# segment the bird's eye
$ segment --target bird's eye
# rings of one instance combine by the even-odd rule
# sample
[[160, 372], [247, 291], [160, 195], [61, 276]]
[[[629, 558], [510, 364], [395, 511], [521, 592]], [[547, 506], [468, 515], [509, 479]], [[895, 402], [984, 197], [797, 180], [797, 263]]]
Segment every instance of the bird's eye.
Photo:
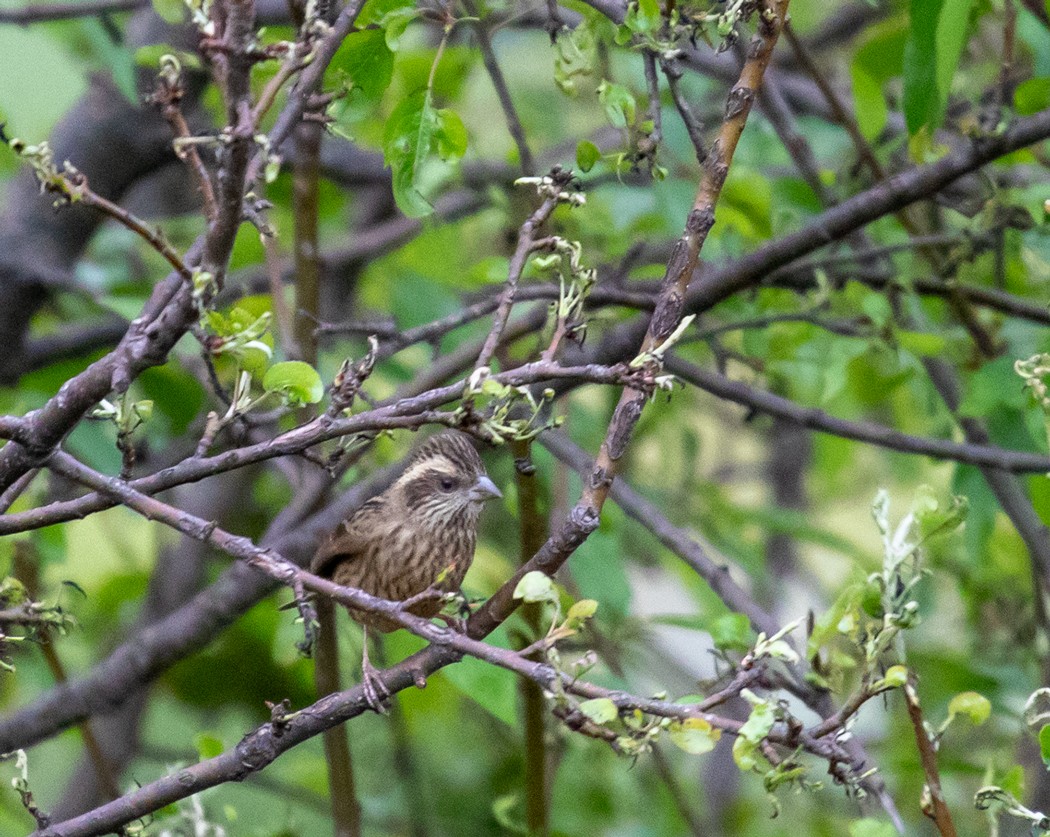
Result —
[[455, 486], [455, 481], [453, 478], [446, 476], [440, 478], [439, 482], [440, 488], [444, 491], [451, 491]]

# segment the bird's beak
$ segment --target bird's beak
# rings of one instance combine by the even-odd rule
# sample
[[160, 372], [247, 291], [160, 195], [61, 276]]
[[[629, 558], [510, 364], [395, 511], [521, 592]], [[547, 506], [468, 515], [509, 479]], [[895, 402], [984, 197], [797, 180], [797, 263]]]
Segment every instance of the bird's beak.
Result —
[[489, 499], [498, 498], [502, 498], [502, 493], [487, 475], [481, 475], [470, 489], [470, 499], [479, 502], [483, 502]]

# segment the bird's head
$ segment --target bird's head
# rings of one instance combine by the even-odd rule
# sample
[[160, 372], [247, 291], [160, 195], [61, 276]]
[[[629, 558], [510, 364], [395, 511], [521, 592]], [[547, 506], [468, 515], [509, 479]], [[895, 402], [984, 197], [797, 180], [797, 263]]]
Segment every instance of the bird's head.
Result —
[[432, 437], [424, 443], [408, 462], [405, 470], [392, 488], [402, 496], [407, 512], [432, 525], [475, 523], [486, 500], [502, 497], [501, 493], [486, 473], [482, 461], [466, 435], [456, 432], [449, 432]]

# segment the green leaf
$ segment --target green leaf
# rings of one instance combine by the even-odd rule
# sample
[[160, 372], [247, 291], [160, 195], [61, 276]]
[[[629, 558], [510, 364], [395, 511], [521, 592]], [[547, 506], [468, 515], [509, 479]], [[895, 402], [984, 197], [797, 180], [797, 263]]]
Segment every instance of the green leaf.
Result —
[[966, 715], [974, 725], [980, 726], [989, 718], [991, 711], [991, 705], [988, 699], [976, 692], [968, 691], [955, 695], [951, 700], [948, 707], [949, 721], [957, 715]]
[[200, 760], [204, 760], [216, 757], [224, 751], [224, 746], [221, 740], [213, 734], [202, 732], [194, 736], [194, 746], [199, 756]]
[[622, 129], [634, 124], [636, 115], [636, 105], [635, 98], [624, 85], [603, 80], [598, 89], [599, 98], [611, 123], [616, 127]]
[[776, 719], [773, 705], [767, 701], [760, 701], [753, 706], [750, 716], [740, 729], [739, 736], [748, 740], [757, 745], [771, 731]]
[[625, 37], [617, 34], [617, 43], [624, 44], [630, 42], [632, 33], [644, 35], [657, 32], [663, 23], [660, 7], [658, 0], [638, 0], [629, 4], [621, 31], [625, 33]]
[[499, 826], [507, 833], [523, 835], [527, 835], [528, 831], [517, 810], [520, 806], [519, 794], [511, 793], [497, 798], [492, 802], [492, 810], [493, 816]]
[[899, 19], [893, 19], [871, 28], [855, 52], [850, 65], [850, 72], [854, 99], [856, 119], [863, 135], [870, 141], [875, 141], [885, 128], [888, 116], [888, 108], [883, 89], [890, 80], [899, 77], [902, 71], [903, 57], [909, 32]]
[[617, 707], [610, 698], [598, 698], [588, 700], [580, 703], [579, 708], [582, 713], [589, 719], [597, 724], [605, 724], [617, 718], [619, 713]]
[[513, 595], [515, 599], [520, 599], [529, 603], [549, 601], [555, 601], [558, 596], [550, 577], [540, 571], [531, 571], [523, 576], [516, 586]]
[[116, 87], [132, 105], [138, 107], [140, 103], [136, 82], [134, 58], [130, 50], [122, 44], [114, 43], [110, 33], [98, 18], [81, 18], [78, 23], [88, 43], [90, 52], [103, 71], [109, 73]]
[[593, 167], [601, 158], [601, 152], [597, 145], [588, 140], [583, 140], [578, 143], [576, 150], [576, 159], [578, 167], [584, 172], [589, 172]]
[[855, 62], [851, 66], [851, 78], [855, 112], [858, 125], [863, 136], [870, 142], [875, 141], [885, 128], [888, 118], [888, 110], [881, 84], [861, 66]]
[[1050, 725], [1045, 725], [1039, 730], [1038, 739], [1040, 747], [1040, 753], [1044, 763], [1050, 765]]
[[453, 111], [446, 109], [434, 109], [429, 91], [421, 91], [404, 100], [396, 107], [387, 124], [383, 146], [385, 161], [392, 168], [394, 195], [399, 208], [410, 217], [422, 217], [431, 213], [434, 209], [424, 194], [430, 191], [427, 170], [435, 155], [447, 160], [461, 158], [467, 147], [467, 135], [461, 120]]
[[364, 28], [372, 24], [379, 24], [393, 12], [402, 9], [415, 9], [415, 3], [411, 0], [367, 0], [362, 9], [357, 21], [359, 27]]
[[738, 736], [734, 741], [732, 754], [735, 763], [741, 771], [747, 771], [751, 770], [757, 766], [759, 757], [758, 744], [742, 736]]
[[843, 623], [852, 615], [855, 623], [860, 601], [864, 597], [865, 584], [856, 583], [848, 586], [840, 593], [836, 600], [826, 612], [818, 618], [810, 635], [807, 645], [807, 658], [812, 659], [814, 655], [818, 653], [822, 646], [829, 642], [842, 632]]
[[598, 608], [598, 602], [592, 599], [583, 599], [573, 604], [568, 611], [566, 619], [566, 624], [571, 628], [578, 628], [595, 614]]
[[721, 730], [712, 727], [708, 721], [698, 718], [688, 718], [681, 721], [672, 722], [669, 728], [669, 735], [672, 742], [681, 749], [688, 753], [695, 755], [701, 755], [713, 750], [721, 736]]
[[468, 142], [468, 136], [464, 125], [457, 113], [450, 109], [438, 109], [436, 113], [436, 121], [433, 135], [438, 153], [443, 159], [460, 158], [466, 153]]
[[385, 15], [380, 22], [384, 35], [385, 41], [389, 49], [394, 52], [398, 51], [401, 38], [409, 25], [419, 14], [414, 8], [402, 7], [393, 10]]
[[961, 414], [968, 417], [985, 418], [1005, 408], [1024, 410], [1027, 406], [1027, 396], [1014, 370], [1014, 360], [1010, 357], [1002, 357], [981, 366], [966, 382], [964, 397], [958, 409]]
[[951, 85], [967, 36], [972, 0], [910, 0], [911, 32], [905, 51], [903, 107], [909, 134], [915, 136], [925, 127], [930, 135], [941, 124]]
[[1050, 107], [1050, 77], [1038, 77], [1025, 80], [1016, 87], [1014, 94], [1014, 108], [1019, 115], [1028, 116]]
[[721, 649], [732, 650], [746, 650], [752, 646], [752, 633], [749, 620], [744, 614], [736, 613], [728, 613], [717, 618], [709, 625], [709, 632], [716, 647]]
[[907, 682], [908, 674], [908, 670], [906, 666], [902, 665], [895, 665], [888, 668], [881, 682], [886, 686], [892, 688], [898, 688], [902, 686]]
[[944, 0], [911, 0], [910, 8], [911, 24], [911, 35], [905, 50], [903, 107], [909, 134], [916, 135], [923, 126], [934, 125], [938, 121], [934, 115], [938, 101], [936, 55], [936, 38], [937, 22]]
[[324, 386], [318, 373], [313, 367], [303, 361], [285, 361], [274, 365], [268, 369], [263, 379], [263, 387], [265, 391], [283, 394], [292, 405], [314, 404], [320, 401], [324, 394]]
[[849, 830], [849, 837], [897, 837], [898, 833], [895, 827], [890, 823], [885, 822], [872, 818], [865, 818], [850, 823]]
[[799, 655], [787, 641], [783, 640], [774, 640], [765, 644], [763, 649], [770, 657], [793, 664], [799, 661]]
[[586, 19], [573, 30], [560, 32], [555, 43], [555, 65], [554, 76], [556, 84], [567, 95], [574, 96], [579, 95], [581, 82], [593, 74], [598, 58], [597, 39], [589, 21]]
[[181, 0], [152, 0], [152, 6], [154, 11], [161, 19], [170, 24], [177, 24], [181, 23], [186, 19], [188, 10], [186, 4]]
[[947, 340], [943, 335], [904, 330], [895, 332], [896, 339], [900, 346], [915, 355], [922, 356], [935, 356], [943, 353], [947, 345]]
[[345, 39], [333, 58], [329, 69], [348, 91], [358, 90], [369, 102], [378, 101], [389, 85], [393, 75], [394, 57], [382, 30], [374, 29], [352, 33]]

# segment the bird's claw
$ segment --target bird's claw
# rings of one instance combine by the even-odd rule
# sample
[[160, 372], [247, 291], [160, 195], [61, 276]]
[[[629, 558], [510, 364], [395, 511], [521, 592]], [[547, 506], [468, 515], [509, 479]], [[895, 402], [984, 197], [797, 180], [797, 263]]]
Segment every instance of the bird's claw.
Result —
[[362, 685], [366, 701], [371, 709], [378, 714], [385, 715], [388, 711], [387, 703], [391, 697], [391, 693], [380, 677], [377, 669], [365, 660], [362, 667]]
[[437, 615], [447, 626], [451, 630], [460, 634], [466, 634], [467, 630], [467, 620], [460, 615], [451, 615], [442, 613]]

